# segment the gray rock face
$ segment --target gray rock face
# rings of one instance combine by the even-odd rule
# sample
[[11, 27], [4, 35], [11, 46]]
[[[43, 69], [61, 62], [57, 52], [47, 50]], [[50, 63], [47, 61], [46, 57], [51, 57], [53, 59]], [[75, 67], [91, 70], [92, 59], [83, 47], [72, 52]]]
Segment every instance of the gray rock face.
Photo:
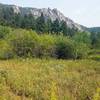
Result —
[[12, 6], [14, 13], [18, 13], [16, 14], [20, 13], [20, 10], [18, 6]]
[[70, 19], [66, 17], [59, 11], [55, 8], [56, 9], [45, 8], [39, 9], [35, 8], [21, 7], [14, 5], [4, 5], [2, 6], [8, 7], [12, 7], [15, 14], [16, 12], [17, 14], [20, 13], [22, 15], [28, 14], [32, 14], [33, 16], [37, 18], [37, 17], [41, 16], [41, 13], [44, 13], [42, 14], [46, 17], [44, 18], [49, 18], [53, 21], [57, 19], [60, 21], [64, 20], [69, 28], [72, 28], [77, 29], [81, 31], [83, 30], [81, 26], [82, 25], [80, 25], [76, 23]]

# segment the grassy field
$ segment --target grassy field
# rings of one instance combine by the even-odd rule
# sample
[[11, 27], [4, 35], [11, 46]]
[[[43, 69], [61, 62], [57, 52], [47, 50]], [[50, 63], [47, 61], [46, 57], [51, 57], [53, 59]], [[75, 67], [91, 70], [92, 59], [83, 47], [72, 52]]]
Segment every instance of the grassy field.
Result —
[[52, 59], [47, 60], [43, 59], [44, 60], [36, 59], [18, 59], [20, 60], [14, 59], [16, 60], [12, 60], [0, 61], [0, 100], [100, 100], [100, 62], [95, 60], [58, 60]]

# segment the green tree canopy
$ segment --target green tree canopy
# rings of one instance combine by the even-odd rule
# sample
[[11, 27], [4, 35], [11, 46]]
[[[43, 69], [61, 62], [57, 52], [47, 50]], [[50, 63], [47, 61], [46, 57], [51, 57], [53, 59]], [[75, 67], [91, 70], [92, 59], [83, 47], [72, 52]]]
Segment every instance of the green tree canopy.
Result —
[[52, 32], [53, 32], [57, 34], [61, 33], [60, 32], [60, 23], [58, 19], [56, 19], [52, 24]]
[[46, 29], [46, 25], [45, 20], [43, 13], [42, 12], [41, 16], [36, 19], [36, 31], [39, 33], [45, 33]]

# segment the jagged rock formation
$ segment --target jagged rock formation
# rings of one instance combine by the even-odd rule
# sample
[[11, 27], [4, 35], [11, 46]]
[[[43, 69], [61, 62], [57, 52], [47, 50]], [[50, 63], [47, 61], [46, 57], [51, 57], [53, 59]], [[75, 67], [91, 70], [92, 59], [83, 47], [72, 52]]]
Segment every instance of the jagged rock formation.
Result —
[[42, 12], [46, 19], [49, 18], [53, 21], [57, 19], [60, 21], [64, 20], [69, 28], [72, 28], [77, 29], [81, 31], [83, 30], [81, 26], [81, 25], [78, 24], [71, 20], [70, 18], [66, 17], [59, 11], [55, 8], [56, 9], [45, 8], [39, 9], [35, 8], [21, 7], [14, 5], [8, 5], [0, 4], [0, 9], [3, 8], [9, 7], [13, 9], [14, 13], [18, 14], [19, 12], [22, 16], [26, 14], [31, 14], [35, 17], [37, 18], [38, 17], [41, 15]]

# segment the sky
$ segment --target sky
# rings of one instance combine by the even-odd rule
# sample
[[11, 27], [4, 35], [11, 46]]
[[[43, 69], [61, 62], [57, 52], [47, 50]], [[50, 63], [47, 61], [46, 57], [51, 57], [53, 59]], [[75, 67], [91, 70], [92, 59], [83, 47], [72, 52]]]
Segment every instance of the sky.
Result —
[[45, 8], [49, 8], [47, 7], [54, 9], [52, 8], [56, 8], [62, 12], [65, 16], [70, 18], [75, 22], [82, 25], [89, 27], [95, 27], [100, 26], [100, 0], [0, 0], [0, 3], [9, 4], [14, 4], [18, 6], [27, 7]]

